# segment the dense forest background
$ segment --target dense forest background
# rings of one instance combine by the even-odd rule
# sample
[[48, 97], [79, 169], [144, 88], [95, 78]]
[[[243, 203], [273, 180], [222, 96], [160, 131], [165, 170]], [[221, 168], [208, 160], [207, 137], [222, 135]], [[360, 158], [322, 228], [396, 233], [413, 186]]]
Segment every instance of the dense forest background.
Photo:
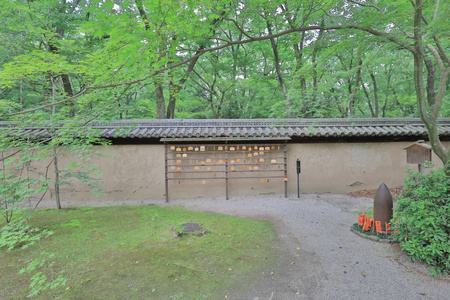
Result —
[[[0, 32], [0, 120], [56, 120], [77, 118], [86, 121], [93, 119], [192, 118], [286, 118], [418, 117], [414, 58], [407, 46], [414, 47], [414, 20], [417, 3], [409, 1], [358, 0], [322, 1], [310, 0], [288, 1], [263, 1], [117, 0], [21, 0], [17, 1], [2, 1]], [[439, 40], [438, 51], [444, 54], [449, 48], [447, 17], [450, 13], [448, 1], [423, 1], [422, 23], [424, 39]], [[433, 59], [433, 52], [425, 47], [424, 80], [435, 77], [426, 87], [428, 93], [438, 93], [440, 79], [439, 62]], [[449, 96], [445, 92], [449, 80], [444, 78], [444, 95], [438, 116], [450, 117]], [[428, 99], [428, 104], [431, 109], [434, 103]]]

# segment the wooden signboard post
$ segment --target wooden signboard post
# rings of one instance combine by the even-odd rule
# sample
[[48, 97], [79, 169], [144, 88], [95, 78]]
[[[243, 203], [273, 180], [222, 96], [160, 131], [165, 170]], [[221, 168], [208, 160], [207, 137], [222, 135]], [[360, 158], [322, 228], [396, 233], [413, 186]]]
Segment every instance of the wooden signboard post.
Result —
[[432, 160], [431, 153], [431, 146], [427, 144], [424, 143], [424, 140], [420, 140], [410, 145], [405, 148], [407, 156], [407, 163], [410, 164], [417, 164], [419, 169], [419, 173], [423, 173], [423, 169], [422, 165], [427, 161], [431, 161]]

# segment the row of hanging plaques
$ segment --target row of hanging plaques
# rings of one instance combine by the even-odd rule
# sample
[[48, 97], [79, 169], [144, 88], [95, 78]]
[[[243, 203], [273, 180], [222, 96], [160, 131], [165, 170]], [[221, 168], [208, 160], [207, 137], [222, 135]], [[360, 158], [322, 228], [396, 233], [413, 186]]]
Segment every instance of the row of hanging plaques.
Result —
[[[174, 174], [170, 179], [188, 179], [180, 176], [184, 174], [197, 173], [209, 174], [212, 179], [219, 178], [223, 178], [227, 172], [231, 173], [238, 172], [251, 172], [255, 171], [264, 173], [257, 173], [264, 176], [268, 173], [276, 171], [276, 177], [279, 177], [280, 171], [284, 171], [283, 160], [280, 156], [283, 146], [277, 145], [268, 145], [264, 146], [258, 145], [210, 145], [176, 146], [172, 145], [168, 147], [170, 157], [168, 163], [168, 172]], [[224, 153], [221, 158], [211, 159], [213, 158], [202, 158], [210, 153], [219, 156], [222, 151]], [[254, 176], [259, 179], [261, 183], [268, 183], [273, 176], [267, 176], [269, 178], [263, 178]], [[275, 165], [275, 169], [272, 168], [268, 169], [271, 165]], [[201, 180], [200, 183], [205, 184], [206, 180]], [[273, 158], [273, 154], [279, 155]], [[219, 169], [225, 166], [228, 168]], [[283, 179], [287, 182], [287, 177]]]
[[174, 146], [170, 146], [170, 150], [172, 151], [179, 152], [184, 152], [191, 151], [195, 152], [216, 151], [253, 151], [257, 150], [261, 151], [280, 150], [281, 150], [280, 146], [247, 146], [243, 145], [231, 146], [206, 146], [202, 145], [204, 146], [190, 146], [186, 147]]
[[[175, 153], [174, 165], [170, 166], [170, 170], [182, 171], [181, 167], [175, 165], [183, 165], [183, 163], [192, 162], [195, 158], [195, 165], [198, 165], [193, 169], [197, 171], [200, 170], [200, 166], [211, 165], [221, 165], [228, 164], [226, 165], [259, 164], [259, 163], [272, 164], [283, 163], [275, 158], [266, 157], [265, 159], [261, 157], [275, 150], [281, 150], [281, 146], [277, 145], [267, 146], [249, 146], [245, 145], [223, 146], [210, 145], [190, 146], [183, 147], [179, 146], [170, 146], [170, 151], [177, 152], [186, 152], [193, 151], [192, 155], [188, 153]], [[198, 154], [206, 151], [212, 151], [216, 153], [219, 151], [240, 151], [235, 155], [238, 156], [241, 154], [242, 158], [226, 159], [218, 159], [214, 160], [210, 158], [201, 160], [198, 160]], [[240, 170], [258, 170], [259, 166], [231, 166], [229, 170], [231, 171]], [[206, 171], [212, 171], [209, 166]], [[280, 165], [277, 169], [281, 169]], [[229, 157], [230, 153], [226, 156]]]
[[[233, 170], [237, 170], [236, 168], [244, 170], [259, 170], [259, 166], [254, 166], [247, 165], [243, 166], [229, 166], [231, 167], [227, 170], [235, 171]], [[210, 166], [206, 167], [206, 170], [202, 165], [202, 169], [200, 166], [194, 166], [194, 170], [196, 171], [203, 170], [210, 171], [212, 170]], [[175, 166], [170, 166], [170, 170], [172, 170], [180, 171], [184, 168]], [[281, 169], [281, 166], [278, 166], [278, 169]], [[218, 172], [225, 172], [225, 170], [221, 171]], [[188, 171], [185, 169], [183, 170], [185, 170]]]
[[[209, 152], [211, 151], [215, 153], [222, 151], [226, 151], [230, 154], [228, 151], [239, 151], [240, 153], [236, 153], [236, 155], [242, 154], [247, 158], [254, 158], [260, 157], [265, 155], [268, 151], [281, 150], [281, 146], [276, 145], [268, 146], [243, 146], [239, 145], [233, 146], [203, 146], [189, 146], [185, 147], [175, 146], [170, 146], [170, 151], [177, 152], [175, 155], [176, 160], [176, 164], [181, 164], [183, 159], [189, 159], [197, 157], [195, 154], [208, 151]], [[216, 160], [208, 159], [204, 160], [199, 163], [202, 165], [209, 163], [218, 164], [228, 163], [232, 164], [241, 162], [239, 157], [235, 159]], [[260, 163], [268, 162], [264, 158], [260, 158], [259, 161], [256, 158], [254, 161], [255, 163], [259, 162]], [[270, 163], [277, 164], [277, 159], [270, 159]], [[189, 151], [193, 152], [194, 156], [189, 153]], [[252, 160], [250, 159], [248, 163], [252, 163]], [[244, 163], [247, 162], [243, 159]], [[183, 153], [177, 153], [179, 152], [185, 152]], [[198, 163], [197, 159], [196, 161], [197, 165]]]
[[[211, 164], [215, 165], [218, 164], [218, 165], [229, 164], [233, 165], [234, 164], [240, 164], [238, 163], [245, 164], [253, 164], [269, 162], [272, 164], [276, 164], [278, 162], [277, 159], [268, 159], [267, 161], [263, 158], [257, 159], [253, 159], [255, 160], [249, 159], [249, 160], [237, 158], [238, 159], [234, 159], [228, 160], [230, 159], [221, 160], [223, 159], [215, 160], [210, 159], [202, 160], [200, 162], [196, 159], [196, 164], [202, 165]], [[176, 164], [182, 164], [183, 161], [180, 159], [175, 160]]]
[[[267, 183], [265, 182], [269, 183], [270, 181], [270, 179], [260, 179], [261, 184], [262, 183]], [[206, 184], [206, 180], [201, 180], [200, 183], [202, 184]], [[287, 181], [287, 178], [284, 178], [284, 181]], [[178, 185], [179, 184], [182, 182], [178, 181]]]
[[[259, 151], [261, 152], [255, 152], [249, 153], [245, 156], [249, 157], [253, 157], [262, 156], [264, 155], [264, 151]], [[186, 153], [182, 153], [184, 154], [176, 154], [176, 158], [188, 158], [188, 154]]]

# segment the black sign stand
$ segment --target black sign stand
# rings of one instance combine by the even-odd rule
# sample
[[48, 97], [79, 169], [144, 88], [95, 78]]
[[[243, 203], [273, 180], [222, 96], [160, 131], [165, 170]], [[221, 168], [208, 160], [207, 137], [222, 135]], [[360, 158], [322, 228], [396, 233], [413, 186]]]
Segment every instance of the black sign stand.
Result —
[[300, 190], [299, 179], [299, 175], [301, 172], [301, 162], [298, 158], [296, 162], [297, 170], [297, 190], [298, 198], [300, 198]]

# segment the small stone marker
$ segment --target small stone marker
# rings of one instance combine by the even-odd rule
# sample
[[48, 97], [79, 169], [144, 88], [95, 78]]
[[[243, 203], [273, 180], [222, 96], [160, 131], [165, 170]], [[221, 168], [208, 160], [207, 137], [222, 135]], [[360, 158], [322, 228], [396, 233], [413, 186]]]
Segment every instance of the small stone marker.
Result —
[[181, 225], [187, 233], [188, 232], [193, 232], [203, 230], [203, 227], [196, 223], [186, 223]]

